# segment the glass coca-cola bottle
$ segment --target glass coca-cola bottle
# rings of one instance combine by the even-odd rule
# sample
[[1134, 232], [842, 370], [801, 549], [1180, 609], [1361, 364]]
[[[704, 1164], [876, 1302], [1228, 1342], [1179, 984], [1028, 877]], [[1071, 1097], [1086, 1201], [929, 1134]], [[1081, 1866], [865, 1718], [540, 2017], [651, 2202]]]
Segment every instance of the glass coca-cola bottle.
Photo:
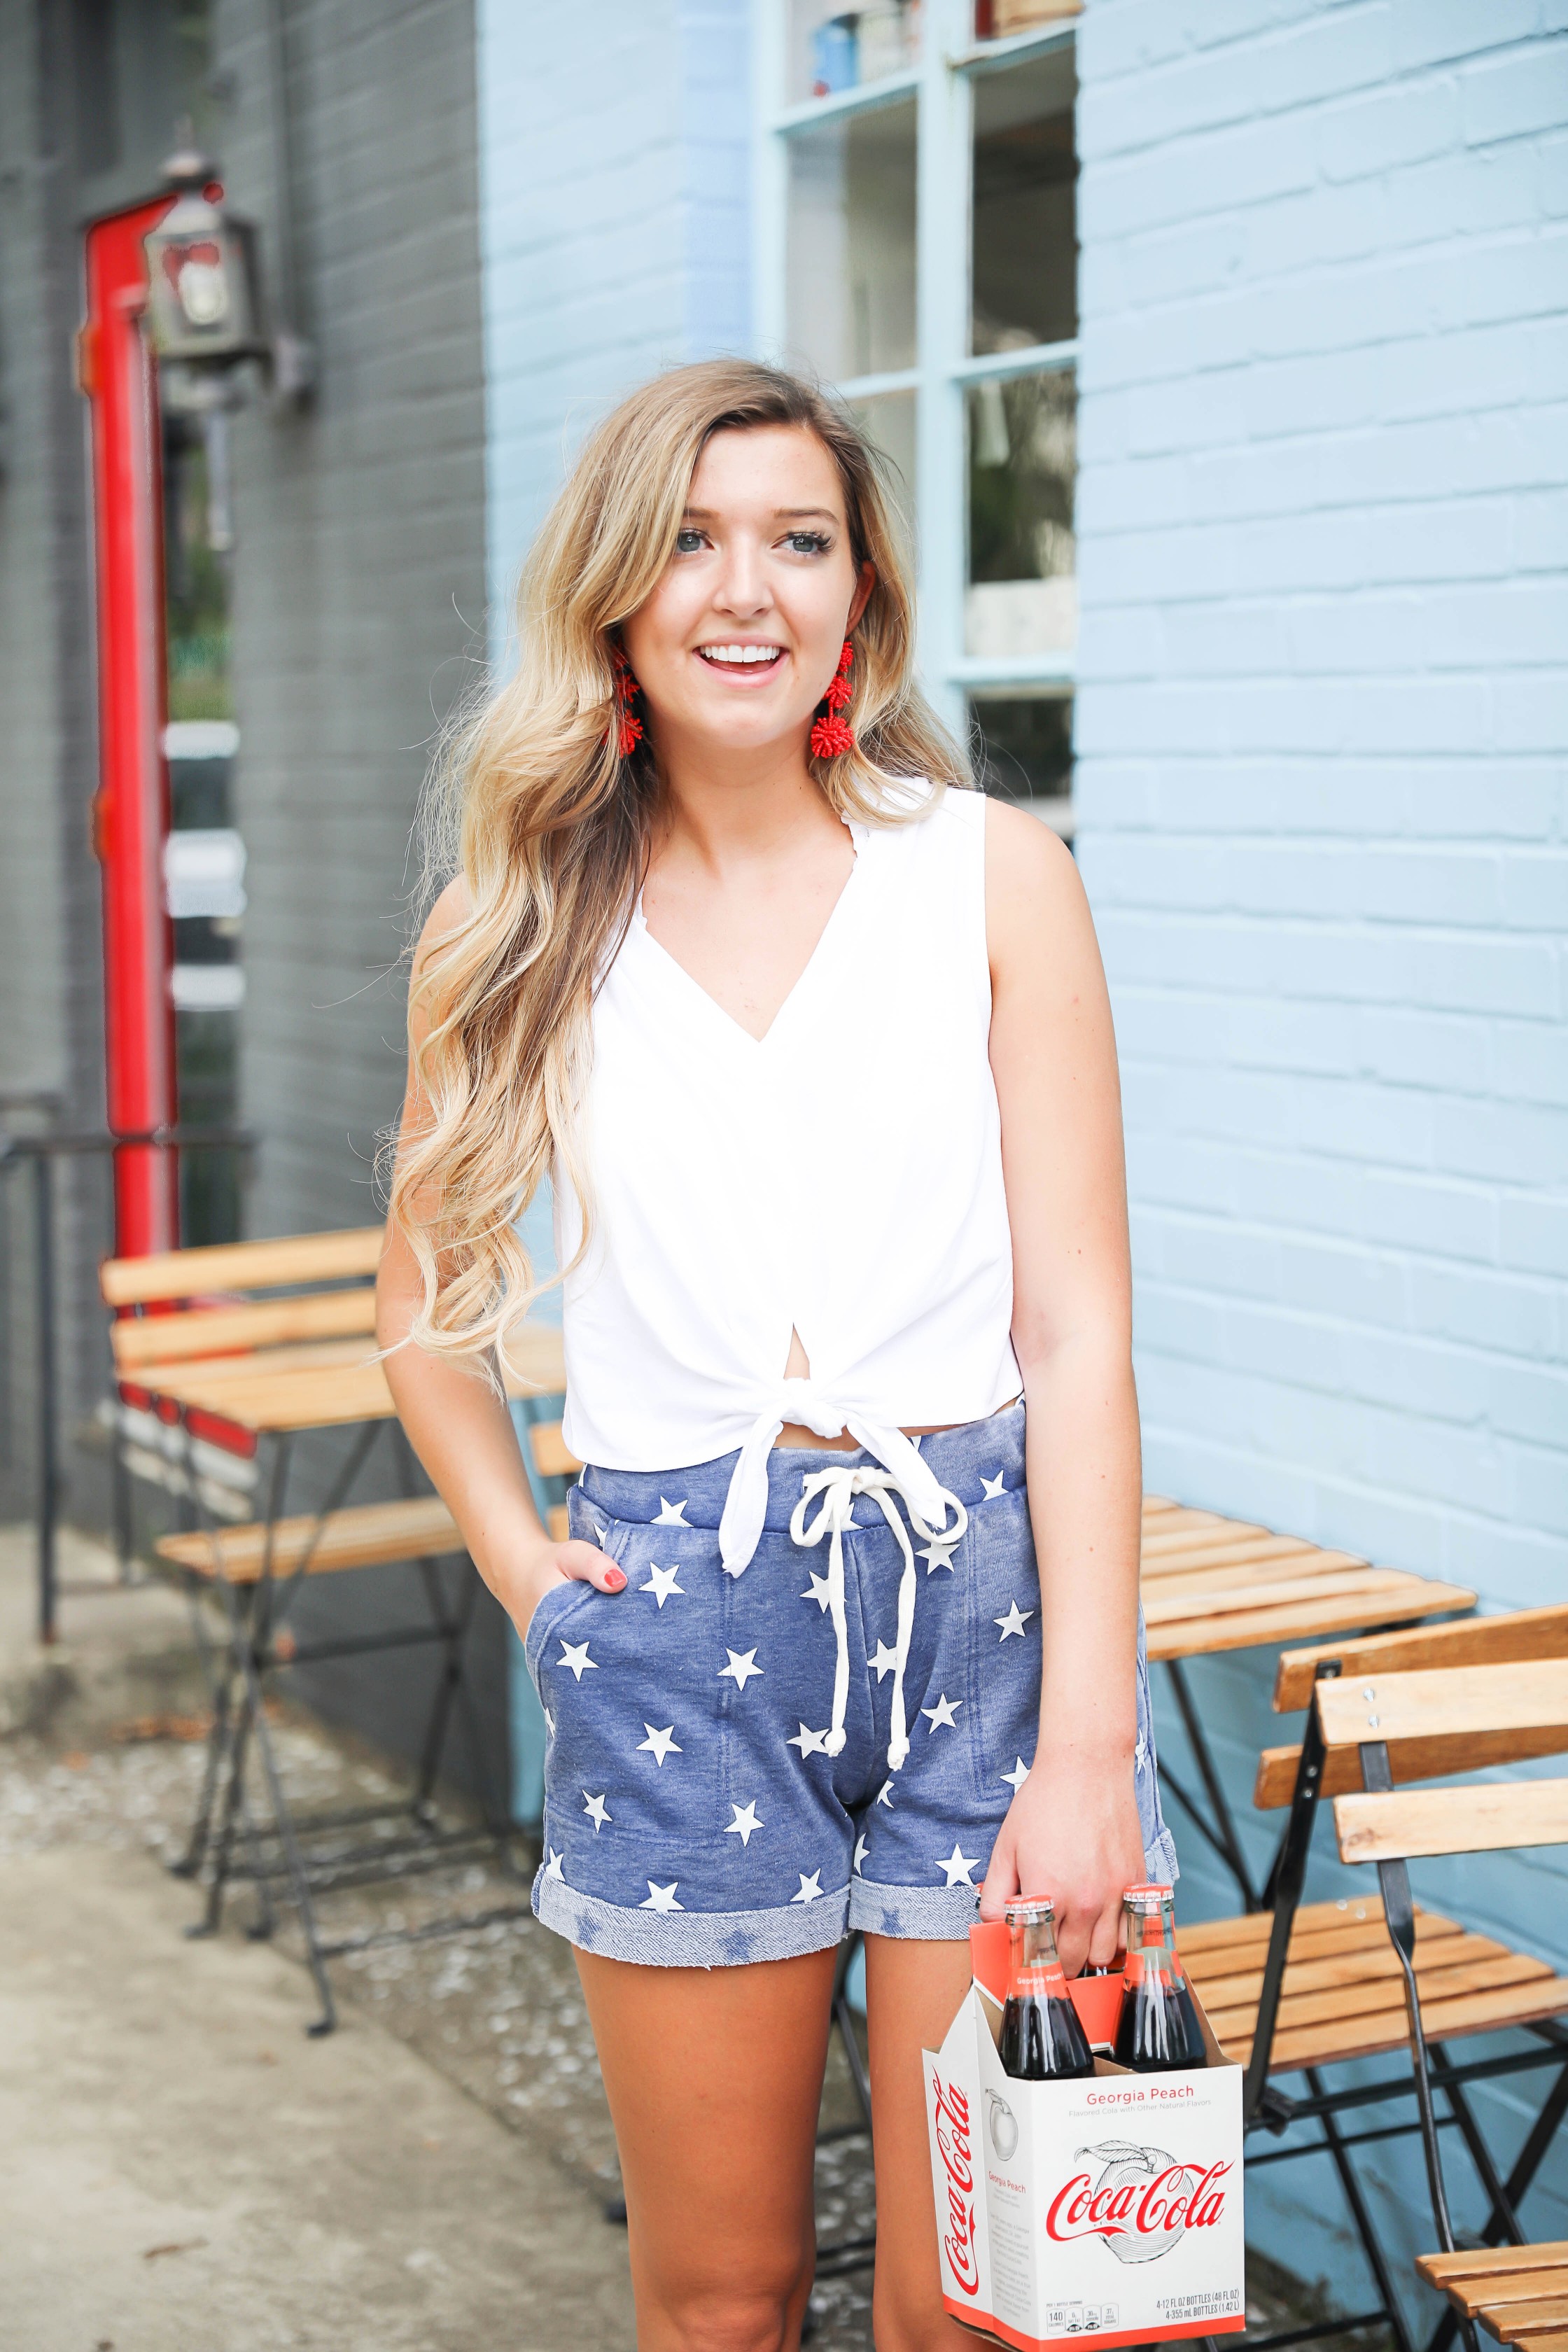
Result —
[[1173, 1897], [1170, 1887], [1141, 1885], [1125, 1890], [1123, 1927], [1126, 1953], [1122, 1994], [1114, 2053], [1117, 2063], [1139, 2073], [1173, 2071], [1206, 2066], [1206, 2054], [1197, 2014], [1173, 1941]]
[[1003, 2019], [1000, 2055], [1005, 2072], [1012, 2077], [1031, 2080], [1068, 2079], [1092, 2075], [1094, 2061], [1073, 2003], [1055, 1943], [1053, 1905], [1048, 1898], [1018, 1898], [1005, 1907], [1010, 1939], [1008, 1990]]

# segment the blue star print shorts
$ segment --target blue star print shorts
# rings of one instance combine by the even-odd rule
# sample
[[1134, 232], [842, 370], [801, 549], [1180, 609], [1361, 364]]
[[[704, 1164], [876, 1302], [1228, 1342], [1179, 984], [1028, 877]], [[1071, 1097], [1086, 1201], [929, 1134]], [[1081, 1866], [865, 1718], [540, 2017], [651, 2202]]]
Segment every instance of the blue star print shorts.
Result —
[[[836, 1945], [847, 1928], [909, 1939], [960, 1939], [968, 1932], [995, 1834], [1035, 1754], [1040, 1689], [1040, 1596], [1025, 1489], [1023, 1405], [923, 1440], [921, 1456], [967, 1511], [967, 1527], [952, 1545], [910, 1535], [915, 1575], [877, 1496], [857, 1494], [842, 1540], [842, 1639], [831, 1604], [829, 1540], [805, 1548], [790, 1532], [805, 1482], [826, 1471], [879, 1470], [867, 1454], [783, 1447], [771, 1453], [765, 1530], [743, 1575], [723, 1573], [717, 1532], [736, 1456], [660, 1475], [586, 1469], [570, 1501], [572, 1535], [600, 1542], [629, 1579], [617, 1595], [575, 1580], [547, 1591], [528, 1627], [524, 1647], [549, 1729], [542, 1860], [531, 1895], [537, 1916], [584, 1950], [636, 1963], [714, 1966], [781, 1958]], [[1159, 1804], [1141, 1630], [1138, 1667], [1137, 1795], [1150, 1878], [1168, 1884], [1177, 1866]], [[842, 1745], [832, 1753], [837, 1676], [847, 1653]], [[901, 1675], [898, 1670], [900, 1584], [913, 1602]], [[909, 1746], [891, 1770], [900, 1685]]]

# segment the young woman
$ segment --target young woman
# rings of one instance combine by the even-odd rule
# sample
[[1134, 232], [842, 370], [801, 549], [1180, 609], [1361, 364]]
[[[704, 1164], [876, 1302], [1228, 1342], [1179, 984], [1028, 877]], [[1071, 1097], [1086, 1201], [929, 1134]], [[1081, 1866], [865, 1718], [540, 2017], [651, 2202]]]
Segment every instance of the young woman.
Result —
[[[836, 1949], [847, 1927], [865, 1931], [879, 2230], [874, 2323], [879, 2352], [971, 2343], [942, 2305], [919, 2051], [942, 2037], [967, 1984], [967, 1927], [1020, 1890], [1054, 1895], [1067, 1969], [1112, 1956], [1123, 1886], [1174, 1869], [1156, 1797], [1137, 1598], [1141, 1489], [1118, 1084], [1110, 1013], [1089, 914], [1070, 856], [1029, 814], [985, 802], [913, 684], [910, 594], [871, 453], [844, 414], [787, 374], [731, 361], [678, 370], [637, 392], [594, 433], [540, 538], [523, 583], [521, 667], [460, 744], [458, 873], [431, 912], [414, 964], [409, 1077], [381, 1285], [381, 1335], [402, 1420], [523, 1643], [551, 1731], [538, 1916], [574, 1942], [621, 2149], [642, 2352], [758, 2352], [796, 2344], [813, 2272], [813, 2150]], [[541, 1529], [493, 1366], [534, 1287], [516, 1220], [550, 1175], [563, 1281], [567, 1443], [585, 1463], [564, 1543]]]

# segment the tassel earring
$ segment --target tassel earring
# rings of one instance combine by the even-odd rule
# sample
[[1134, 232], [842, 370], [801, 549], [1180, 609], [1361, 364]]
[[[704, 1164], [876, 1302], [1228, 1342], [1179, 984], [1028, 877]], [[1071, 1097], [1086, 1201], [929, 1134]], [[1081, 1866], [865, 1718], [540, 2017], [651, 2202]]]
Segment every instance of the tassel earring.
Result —
[[631, 670], [627, 656], [619, 645], [613, 645], [610, 652], [615, 673], [616, 718], [614, 724], [619, 754], [624, 759], [629, 756], [645, 734], [643, 720], [631, 709], [632, 698], [643, 691]]
[[852, 698], [853, 688], [851, 674], [855, 653], [850, 640], [844, 641], [837, 672], [830, 680], [810, 731], [809, 745], [812, 756], [825, 760], [839, 757], [856, 748], [856, 735], [848, 721], [842, 715]]

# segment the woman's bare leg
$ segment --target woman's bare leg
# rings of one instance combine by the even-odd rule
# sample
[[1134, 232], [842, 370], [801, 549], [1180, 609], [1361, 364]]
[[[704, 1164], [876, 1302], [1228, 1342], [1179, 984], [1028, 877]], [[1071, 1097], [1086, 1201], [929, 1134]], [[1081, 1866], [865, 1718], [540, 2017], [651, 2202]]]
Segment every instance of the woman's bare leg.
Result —
[[921, 2051], [939, 2049], [971, 1980], [968, 1943], [866, 1937], [868, 2001], [878, 2226], [873, 2316], [876, 2352], [973, 2352], [975, 2336], [947, 2315], [942, 2302]]
[[626, 2194], [639, 2352], [795, 2352], [814, 2270], [813, 2168], [836, 1954], [830, 1949], [787, 1960], [710, 1969], [641, 1966], [575, 1953], [618, 2143]]

